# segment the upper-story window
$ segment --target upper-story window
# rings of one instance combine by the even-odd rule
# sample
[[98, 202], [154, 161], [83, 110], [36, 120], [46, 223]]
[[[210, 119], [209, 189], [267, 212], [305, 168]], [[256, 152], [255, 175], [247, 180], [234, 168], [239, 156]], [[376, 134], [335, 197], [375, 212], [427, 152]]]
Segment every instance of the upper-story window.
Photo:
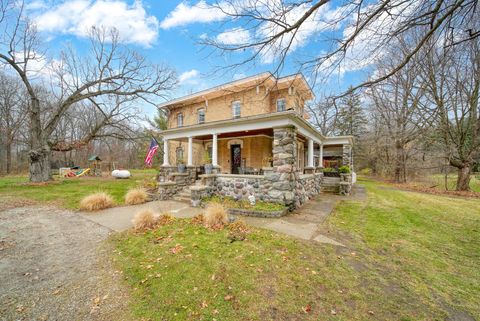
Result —
[[183, 113], [179, 113], [177, 116], [177, 127], [182, 127], [183, 125], [184, 118]]
[[241, 102], [239, 101], [234, 101], [232, 104], [232, 114], [233, 118], [240, 118], [241, 116]]
[[206, 109], [202, 108], [198, 110], [198, 124], [201, 124], [205, 122], [205, 110]]
[[281, 99], [277, 99], [276, 105], [278, 113], [279, 112], [281, 112], [286, 110], [286, 99], [284, 98], [279, 98]]

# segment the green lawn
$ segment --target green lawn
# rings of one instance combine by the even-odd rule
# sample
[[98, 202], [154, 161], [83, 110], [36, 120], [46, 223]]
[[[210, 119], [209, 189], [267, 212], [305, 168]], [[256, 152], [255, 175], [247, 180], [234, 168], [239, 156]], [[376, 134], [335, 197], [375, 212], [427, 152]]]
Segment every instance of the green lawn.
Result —
[[[214, 232], [181, 220], [145, 234], [126, 232], [115, 236], [110, 240], [116, 249], [113, 256], [131, 291], [131, 307], [134, 319], [173, 320], [442, 320], [448, 317], [463, 317], [467, 314], [476, 319], [480, 318], [480, 215], [480, 202], [476, 199], [454, 198], [396, 190], [389, 186], [362, 180], [368, 191], [368, 201], [342, 201], [327, 222], [324, 232], [348, 246], [343, 248], [297, 240], [265, 230], [254, 229], [246, 241], [230, 243], [224, 231]], [[171, 248], [183, 249], [174, 255]]]
[[27, 176], [10, 176], [0, 177], [0, 197], [7, 198], [25, 199], [37, 201], [44, 203], [52, 203], [59, 206], [74, 209], [78, 208], [79, 202], [82, 198], [89, 194], [99, 191], [105, 191], [112, 195], [116, 204], [123, 204], [125, 195], [128, 189], [142, 184], [143, 182], [152, 180], [155, 176], [157, 172], [156, 170], [131, 170], [132, 175], [130, 179], [116, 179], [109, 177], [90, 177], [68, 178], [54, 177], [54, 181], [46, 184], [29, 184]]

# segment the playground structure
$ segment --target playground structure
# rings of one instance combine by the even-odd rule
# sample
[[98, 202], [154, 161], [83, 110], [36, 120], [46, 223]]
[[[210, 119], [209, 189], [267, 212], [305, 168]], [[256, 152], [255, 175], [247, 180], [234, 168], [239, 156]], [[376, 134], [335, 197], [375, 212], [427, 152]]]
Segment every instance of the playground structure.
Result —
[[88, 160], [90, 163], [90, 168], [92, 169], [91, 174], [93, 176], [102, 176], [102, 173], [100, 165], [102, 160], [100, 159], [98, 155], [92, 155]]
[[90, 167], [86, 168], [80, 168], [77, 166], [69, 168], [60, 168], [59, 171], [59, 175], [65, 177], [81, 177], [86, 175], [93, 176], [101, 177], [102, 175], [101, 167], [100, 166], [102, 161], [98, 155], [94, 155], [87, 159], [90, 163]]

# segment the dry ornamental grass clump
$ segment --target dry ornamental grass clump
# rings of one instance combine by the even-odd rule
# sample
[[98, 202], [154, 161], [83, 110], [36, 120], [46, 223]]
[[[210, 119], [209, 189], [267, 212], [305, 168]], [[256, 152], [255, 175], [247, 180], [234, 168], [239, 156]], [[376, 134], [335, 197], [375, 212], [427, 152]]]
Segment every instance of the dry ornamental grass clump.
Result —
[[130, 189], [127, 193], [125, 197], [125, 203], [129, 205], [133, 205], [145, 203], [147, 201], [148, 195], [145, 189], [141, 188], [133, 188], [135, 189]]
[[108, 194], [103, 192], [99, 192], [99, 193], [92, 194], [87, 196], [80, 201], [80, 208], [81, 210], [90, 211], [95, 211], [111, 207], [113, 206], [113, 198]]
[[137, 213], [132, 221], [135, 230], [140, 231], [144, 231], [148, 230], [153, 229], [156, 227], [157, 223], [156, 215], [155, 214], [152, 210], [148, 209], [146, 210], [142, 210]]
[[162, 226], [170, 224], [174, 222], [175, 221], [175, 217], [168, 213], [165, 213], [158, 217], [157, 221], [157, 225]]
[[205, 227], [212, 229], [223, 229], [228, 222], [228, 216], [227, 211], [223, 205], [218, 203], [209, 203], [206, 208], [204, 216], [204, 223]]

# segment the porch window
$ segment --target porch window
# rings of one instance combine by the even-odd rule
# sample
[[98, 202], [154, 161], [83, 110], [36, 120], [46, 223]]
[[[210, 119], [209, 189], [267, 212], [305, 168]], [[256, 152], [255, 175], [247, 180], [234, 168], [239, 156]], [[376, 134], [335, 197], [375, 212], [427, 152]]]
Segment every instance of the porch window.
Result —
[[179, 113], [177, 116], [177, 127], [182, 127], [183, 125], [183, 113]]
[[198, 124], [203, 124], [205, 121], [205, 108], [204, 110], [203, 108], [198, 110]]
[[240, 101], [234, 101], [232, 104], [232, 114], [233, 118], [240, 118], [241, 114], [241, 105]]
[[281, 99], [277, 99], [276, 106], [277, 104], [277, 112], [281, 112], [286, 110], [286, 102], [285, 98], [279, 98]]

